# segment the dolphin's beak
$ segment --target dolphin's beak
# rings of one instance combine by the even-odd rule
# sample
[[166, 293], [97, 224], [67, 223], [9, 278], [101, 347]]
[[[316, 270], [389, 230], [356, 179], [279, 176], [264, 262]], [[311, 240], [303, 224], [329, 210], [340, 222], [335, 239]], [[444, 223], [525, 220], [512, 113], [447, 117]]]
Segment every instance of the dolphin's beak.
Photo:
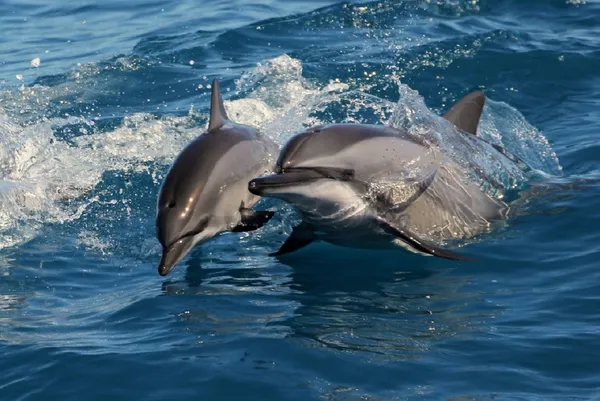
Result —
[[253, 194], [259, 196], [268, 196], [270, 192], [275, 192], [279, 188], [302, 184], [311, 181], [324, 178], [323, 174], [314, 170], [307, 169], [305, 170], [296, 170], [292, 172], [287, 172], [279, 174], [275, 174], [256, 178], [250, 181], [248, 185], [248, 190]]
[[193, 241], [193, 237], [184, 237], [168, 247], [163, 247], [162, 255], [158, 269], [159, 274], [162, 276], [166, 276], [187, 254], [194, 245]]

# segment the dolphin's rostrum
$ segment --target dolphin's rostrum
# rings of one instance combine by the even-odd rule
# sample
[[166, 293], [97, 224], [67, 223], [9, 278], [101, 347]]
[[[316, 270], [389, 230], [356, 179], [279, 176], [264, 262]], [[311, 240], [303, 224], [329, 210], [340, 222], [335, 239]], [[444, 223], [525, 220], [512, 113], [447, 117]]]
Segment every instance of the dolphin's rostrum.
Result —
[[183, 149], [172, 165], [165, 178], [158, 197], [156, 221], [157, 237], [163, 248], [158, 270], [161, 275], [167, 275], [174, 267], [196, 245], [206, 241], [223, 232], [229, 231], [238, 232], [255, 230], [263, 226], [275, 213], [271, 211], [256, 211], [251, 209], [261, 197], [248, 192], [248, 182], [254, 177], [273, 172], [275, 154], [277, 147], [275, 143], [252, 127], [235, 123], [228, 118], [219, 89], [219, 82], [215, 79], [212, 85], [212, 91], [210, 115], [208, 130], [197, 137]]
[[[469, 237], [486, 231], [492, 221], [503, 216], [508, 205], [488, 196], [474, 183], [469, 181], [461, 167], [444, 156], [439, 148], [431, 146], [402, 130], [385, 125], [344, 124], [313, 127], [292, 137], [281, 150], [275, 169], [275, 174], [253, 179], [249, 184], [249, 190], [256, 195], [281, 199], [293, 205], [300, 214], [302, 220], [278, 251], [270, 255], [281, 255], [295, 251], [318, 239], [342, 246], [369, 248], [387, 248], [400, 246], [413, 252], [451, 259], [470, 259], [434, 245], [434, 241]], [[447, 112], [444, 118], [466, 133], [475, 135], [486, 97], [480, 92], [474, 92], [466, 96]]]

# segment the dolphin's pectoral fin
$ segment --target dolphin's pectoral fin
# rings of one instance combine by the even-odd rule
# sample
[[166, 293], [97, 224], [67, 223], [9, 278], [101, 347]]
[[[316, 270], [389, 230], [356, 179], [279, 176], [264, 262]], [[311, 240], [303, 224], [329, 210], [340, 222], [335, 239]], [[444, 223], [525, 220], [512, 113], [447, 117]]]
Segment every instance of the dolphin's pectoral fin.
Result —
[[387, 233], [396, 237], [397, 237], [419, 251], [425, 253], [442, 258], [456, 260], [465, 260], [474, 261], [474, 259], [464, 256], [456, 254], [452, 251], [441, 248], [428, 241], [419, 238], [409, 231], [403, 228], [395, 227], [383, 219], [379, 217], [378, 222], [381, 228]]
[[270, 220], [274, 216], [275, 212], [271, 211], [258, 211], [250, 209], [244, 208], [240, 208], [241, 222], [230, 231], [235, 232], [244, 232], [253, 231], [260, 228]]
[[371, 185], [370, 190], [377, 205], [377, 209], [382, 213], [400, 213], [414, 202], [430, 187], [434, 180], [438, 170], [436, 167], [422, 176], [412, 180], [405, 180], [405, 185], [398, 185], [397, 180], [392, 180]]
[[295, 226], [292, 232], [278, 251], [274, 253], [269, 254], [269, 256], [277, 256], [293, 252], [298, 250], [308, 245], [315, 240], [315, 236], [311, 226], [305, 222], [301, 222], [299, 225]]
[[481, 92], [477, 91], [469, 94], [464, 97], [453, 106], [443, 117], [460, 129], [471, 134], [476, 135], [477, 130], [481, 115], [485, 102], [485, 95]]
[[499, 145], [491, 143], [490, 144], [491, 146], [514, 163], [520, 168], [523, 170], [531, 170], [531, 166], [530, 168], [525, 161], [516, 155], [510, 152], [503, 147]]

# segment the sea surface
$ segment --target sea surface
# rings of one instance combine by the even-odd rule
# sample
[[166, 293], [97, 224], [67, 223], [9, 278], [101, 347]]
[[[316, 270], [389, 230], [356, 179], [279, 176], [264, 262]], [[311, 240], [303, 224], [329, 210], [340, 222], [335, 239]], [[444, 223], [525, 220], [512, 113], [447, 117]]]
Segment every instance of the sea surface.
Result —
[[[589, 0], [445, 0], [346, 2], [318, 0], [136, 0], [74, 1], [6, 0], [0, 1], [0, 401], [161, 400], [600, 400], [600, 2]], [[262, 200], [258, 207], [279, 211], [273, 221], [254, 233], [226, 233], [197, 248], [166, 277], [158, 276], [160, 246], [155, 236], [155, 204], [161, 181], [178, 152], [206, 127], [211, 81], [218, 77], [229, 114], [236, 121], [254, 125], [280, 144], [310, 123], [363, 122], [399, 125], [417, 132], [441, 121], [439, 116], [470, 91], [483, 90], [488, 97], [478, 135], [511, 151], [529, 164], [529, 171], [498, 165], [491, 150], [469, 151], [452, 135], [437, 134], [450, 152], [477, 165], [486, 191], [500, 197], [522, 192], [519, 212], [502, 227], [461, 245], [459, 252], [475, 258], [475, 262], [450, 261], [402, 252], [354, 250], [317, 242], [288, 258], [271, 258], [298, 220], [294, 210], [281, 202]]]

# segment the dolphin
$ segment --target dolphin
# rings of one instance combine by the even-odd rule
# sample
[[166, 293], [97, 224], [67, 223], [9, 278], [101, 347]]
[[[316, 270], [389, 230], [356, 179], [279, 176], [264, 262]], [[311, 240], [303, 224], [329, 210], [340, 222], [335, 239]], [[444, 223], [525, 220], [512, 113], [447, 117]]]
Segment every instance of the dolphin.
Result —
[[172, 164], [161, 186], [157, 201], [156, 220], [157, 237], [162, 247], [162, 255], [158, 268], [159, 275], [165, 276], [179, 263], [194, 246], [210, 239], [223, 232], [246, 232], [258, 229], [273, 217], [273, 211], [251, 209], [261, 198], [248, 191], [248, 183], [251, 178], [274, 171], [275, 158], [278, 147], [274, 142], [250, 126], [238, 124], [230, 120], [226, 112], [220, 92], [218, 80], [214, 79], [212, 86], [212, 93], [208, 129], [185, 147]]
[[[470, 258], [440, 247], [435, 243], [446, 240], [470, 237], [486, 231], [492, 222], [506, 216], [508, 205], [489, 196], [470, 180], [460, 166], [445, 157], [441, 150], [402, 130], [386, 125], [350, 124], [333, 124], [313, 127], [292, 137], [282, 148], [273, 174], [254, 178], [247, 184], [251, 193], [264, 197], [278, 198], [290, 204], [299, 212], [301, 219], [279, 250], [269, 256], [283, 255], [303, 248], [317, 239], [340, 246], [379, 249], [402, 248], [420, 254], [458, 260]], [[474, 92], [461, 99], [443, 117], [467, 135], [475, 135], [485, 101], [484, 93]]]

